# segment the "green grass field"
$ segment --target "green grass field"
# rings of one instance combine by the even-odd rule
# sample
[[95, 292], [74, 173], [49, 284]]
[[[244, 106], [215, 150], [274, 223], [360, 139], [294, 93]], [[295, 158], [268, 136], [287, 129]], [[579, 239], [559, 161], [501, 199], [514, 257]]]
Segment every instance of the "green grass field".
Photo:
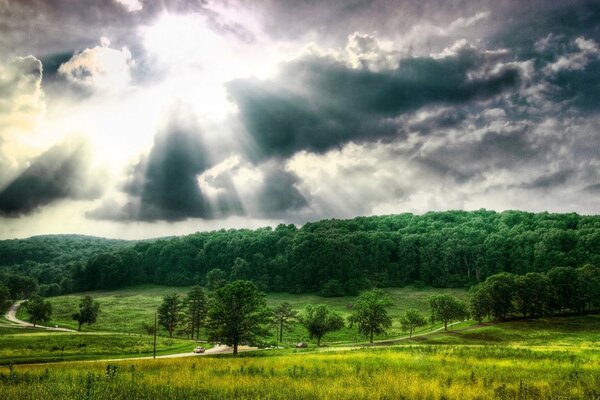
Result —
[[[76, 329], [77, 325], [70, 317], [76, 312], [80, 297], [85, 294], [93, 296], [101, 305], [101, 311], [96, 324], [90, 326], [84, 325], [82, 331], [106, 331], [136, 333], [145, 333], [144, 324], [153, 324], [155, 310], [160, 304], [164, 295], [174, 293], [184, 296], [189, 291], [190, 287], [168, 287], [145, 285], [114, 291], [99, 291], [48, 298], [53, 308], [53, 316], [49, 324]], [[399, 317], [407, 308], [415, 308], [421, 310], [425, 316], [428, 312], [427, 297], [435, 293], [447, 293], [466, 299], [466, 291], [461, 289], [437, 289], [428, 288], [420, 289], [406, 287], [386, 290], [394, 299], [394, 307], [389, 311], [393, 318], [393, 326], [386, 334], [376, 339], [396, 338], [404, 335], [400, 328]], [[301, 311], [309, 304], [327, 304], [346, 317], [352, 313], [349, 306], [356, 301], [356, 297], [325, 298], [310, 294], [271, 293], [267, 295], [268, 306], [274, 306], [284, 301], [291, 303], [296, 310]], [[358, 335], [355, 329], [345, 328], [326, 336], [324, 342], [331, 344], [364, 341], [365, 338]], [[284, 342], [291, 343], [302, 341], [310, 341], [303, 326], [294, 326], [285, 334]], [[24, 309], [19, 309], [18, 318], [27, 320], [28, 316]], [[429, 326], [419, 330], [423, 332], [430, 330]], [[275, 328], [272, 336], [276, 337]]]
[[511, 322], [493, 325], [461, 328], [452, 333], [439, 333], [418, 342], [406, 341], [402, 345], [380, 348], [309, 350], [270, 350], [243, 354], [239, 357], [213, 356], [185, 359], [77, 363], [27, 366], [0, 367], [0, 391], [5, 399], [162, 399], [229, 399], [250, 398], [273, 399], [443, 399], [450, 400], [569, 399], [592, 400], [600, 398], [600, 348], [597, 331], [600, 326], [600, 316], [551, 319], [529, 322]]
[[[14, 329], [0, 331], [0, 364], [42, 362], [66, 360], [73, 360], [119, 358], [149, 356], [153, 355], [153, 336], [138, 334], [126, 335], [111, 333], [92, 333], [78, 334], [62, 332], [42, 331], [37, 331], [29, 329]], [[196, 345], [194, 341], [182, 339], [171, 339], [164, 337], [157, 337], [157, 355], [191, 352]], [[210, 344], [203, 344], [204, 347], [210, 347]]]

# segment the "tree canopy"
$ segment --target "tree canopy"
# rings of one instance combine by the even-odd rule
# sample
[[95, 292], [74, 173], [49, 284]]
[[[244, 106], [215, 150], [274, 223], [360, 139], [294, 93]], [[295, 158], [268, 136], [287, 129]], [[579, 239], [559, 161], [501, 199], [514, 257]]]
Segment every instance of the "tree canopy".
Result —
[[265, 295], [257, 289], [256, 285], [250, 281], [238, 280], [217, 289], [212, 293], [208, 315], [208, 322], [207, 329], [209, 337], [213, 340], [222, 342], [233, 347], [233, 353], [237, 354], [239, 344], [261, 342], [268, 334], [267, 325], [270, 319], [270, 313], [266, 305]]
[[388, 310], [393, 304], [391, 297], [385, 292], [380, 289], [374, 289], [362, 292], [355, 304], [353, 306], [353, 312], [349, 319], [350, 325], [357, 324], [359, 332], [369, 338], [370, 343], [373, 343], [374, 335], [380, 335], [385, 333], [386, 329], [391, 327], [392, 323], [392, 319], [388, 314]]
[[314, 306], [308, 305], [305, 310], [303, 315], [301, 317], [301, 322], [308, 332], [310, 338], [317, 339], [317, 346], [320, 346], [322, 338], [328, 333], [338, 330], [344, 327], [344, 321], [342, 317], [325, 305], [320, 305]]
[[[212, 290], [235, 279], [251, 280], [260, 290], [296, 293], [314, 292], [325, 296], [356, 295], [363, 290], [375, 287], [397, 287], [410, 284], [438, 287], [464, 287], [484, 282], [487, 277], [503, 272], [518, 275], [546, 272], [556, 267], [574, 269], [587, 265], [600, 266], [600, 216], [582, 216], [575, 214], [531, 213], [516, 211], [498, 212], [480, 210], [471, 212], [461, 211], [432, 212], [421, 215], [406, 214], [364, 217], [347, 220], [324, 220], [306, 224], [300, 228], [293, 225], [280, 225], [274, 228], [223, 230], [197, 233], [180, 237], [138, 242], [107, 241], [102, 239], [57, 236], [11, 241], [0, 241], [0, 283], [8, 287], [13, 299], [25, 297], [38, 290], [43, 296], [89, 290], [110, 289], [145, 283], [182, 286], [197, 284], [206, 285]], [[569, 297], [568, 288], [558, 294], [563, 300]], [[17, 277], [28, 277], [32, 281], [24, 282]], [[564, 309], [575, 305], [564, 303]]]
[[38, 295], [33, 295], [30, 299], [25, 302], [24, 305], [26, 309], [29, 314], [31, 323], [35, 326], [41, 322], [49, 322], [52, 312], [52, 308], [51, 304], [42, 297]]
[[428, 298], [428, 302], [431, 310], [431, 321], [441, 321], [444, 325], [444, 330], [447, 331], [449, 323], [453, 321], [462, 320], [468, 317], [468, 313], [466, 304], [451, 295], [437, 294], [439, 295], [433, 295]]
[[78, 322], [78, 331], [81, 331], [82, 324], [86, 323], [89, 325], [95, 323], [99, 313], [100, 308], [100, 304], [96, 301], [95, 302], [91, 296], [85, 296], [81, 298], [79, 305], [79, 311], [72, 315], [72, 319]]

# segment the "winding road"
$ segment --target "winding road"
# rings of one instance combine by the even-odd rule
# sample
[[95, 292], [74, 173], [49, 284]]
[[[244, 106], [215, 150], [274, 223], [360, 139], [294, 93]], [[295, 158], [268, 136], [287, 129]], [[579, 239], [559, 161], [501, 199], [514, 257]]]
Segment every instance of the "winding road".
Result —
[[[408, 336], [398, 338], [376, 341], [372, 344], [361, 344], [341, 346], [335, 346], [318, 349], [321, 351], [331, 351], [348, 350], [381, 346], [392, 346], [411, 337]], [[189, 352], [155, 356], [157, 359], [189, 357], [195, 357], [209, 355], [232, 353], [234, 349], [230, 346], [220, 344], [207, 350], [203, 353], [196, 354], [190, 351]], [[19, 319], [16, 316], [17, 311], [21, 305], [25, 300], [20, 300], [11, 305], [4, 315], [5, 319], [23, 328], [34, 328], [33, 324]], [[137, 360], [150, 359], [155, 358], [152, 356], [143, 356], [141, 357], [119, 358], [96, 360], [86, 360], [91, 362], [98, 361], [104, 362], [111, 361]], [[35, 329], [54, 331], [58, 331], [76, 333], [81, 333], [69, 328], [52, 327], [36, 325]], [[443, 326], [434, 330], [413, 335], [412, 338], [429, 335], [444, 330]], [[255, 351], [260, 349], [255, 347], [243, 346], [239, 346], [238, 351], [240, 352]], [[461, 322], [448, 323], [448, 327], [458, 324]]]
[[72, 332], [78, 332], [72, 329], [56, 327], [51, 327], [39, 325], [36, 324], [35, 327], [32, 323], [21, 320], [16, 317], [17, 311], [25, 300], [19, 300], [10, 306], [4, 315], [5, 319], [21, 327], [26, 328], [32, 328], [34, 327], [38, 329], [55, 331]]

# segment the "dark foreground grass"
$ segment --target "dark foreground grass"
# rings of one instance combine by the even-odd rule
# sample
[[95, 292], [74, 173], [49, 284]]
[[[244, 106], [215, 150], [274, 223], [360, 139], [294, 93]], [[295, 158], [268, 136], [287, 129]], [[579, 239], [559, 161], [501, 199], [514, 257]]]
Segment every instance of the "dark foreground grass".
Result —
[[0, 368], [0, 392], [5, 400], [42, 399], [193, 399], [417, 399], [461, 400], [466, 399], [576, 399], [587, 400], [600, 398], [600, 361], [597, 353], [584, 351], [536, 350], [499, 346], [410, 345], [390, 348], [377, 348], [321, 353], [280, 354], [276, 351], [238, 357], [222, 356], [185, 359], [57, 364], [46, 366], [21, 366]]

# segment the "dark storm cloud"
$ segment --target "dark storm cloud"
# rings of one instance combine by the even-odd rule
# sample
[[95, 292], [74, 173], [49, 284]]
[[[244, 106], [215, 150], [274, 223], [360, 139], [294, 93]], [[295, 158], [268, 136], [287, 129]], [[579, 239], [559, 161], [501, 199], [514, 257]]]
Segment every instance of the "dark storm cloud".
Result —
[[301, 150], [323, 152], [351, 141], [370, 141], [395, 136], [398, 128], [393, 119], [402, 113], [428, 105], [441, 104], [459, 104], [496, 95], [504, 89], [515, 85], [519, 79], [519, 72], [512, 68], [505, 68], [495, 74], [476, 79], [468, 79], [468, 72], [482, 65], [482, 58], [474, 49], [464, 49], [456, 55], [440, 59], [425, 57], [403, 59], [395, 70], [375, 72], [364, 69], [354, 69], [327, 59], [311, 58], [287, 64], [277, 82], [263, 82], [255, 80], [238, 80], [227, 84], [230, 94], [239, 107], [245, 126], [258, 146], [258, 150], [254, 157], [289, 156]]
[[206, 150], [201, 138], [201, 133], [195, 124], [188, 121], [182, 121], [177, 117], [168, 124], [166, 128], [156, 135], [154, 145], [147, 159], [139, 168], [143, 171], [141, 175], [137, 177], [138, 181], [132, 182], [128, 187], [132, 195], [139, 196], [139, 212], [136, 218], [143, 220], [180, 220], [190, 217], [210, 217], [210, 209], [198, 186], [197, 176], [208, 167]]
[[567, 170], [561, 170], [554, 173], [549, 174], [541, 176], [530, 182], [522, 184], [521, 187], [532, 189], [548, 189], [560, 185], [567, 183], [570, 178], [574, 175], [574, 171], [566, 169]]
[[0, 216], [18, 217], [33, 212], [38, 208], [63, 199], [93, 199], [98, 197], [100, 193], [98, 182], [91, 182], [87, 167], [87, 157], [89, 153], [85, 143], [78, 141], [65, 143], [53, 147], [32, 161], [31, 165], [26, 169], [0, 192]]
[[271, 162], [262, 166], [264, 177], [263, 185], [259, 188], [257, 201], [258, 201], [259, 216], [272, 217], [280, 217], [292, 211], [299, 210], [308, 206], [309, 204], [306, 198], [300, 192], [297, 187], [301, 180], [293, 173], [284, 170], [282, 165]]
[[596, 194], [599, 193], [600, 193], [600, 183], [595, 184], [589, 185], [584, 188], [585, 191]]
[[129, 12], [125, 6], [114, 0], [99, 0], [82, 2], [69, 0], [2, 0], [0, 6], [0, 47], [10, 52], [22, 52], [46, 55], [82, 49], [96, 44], [100, 36], [111, 35], [113, 42], [131, 44], [136, 38], [136, 30], [139, 25], [151, 22], [164, 12], [175, 14], [193, 12], [204, 12], [204, 2], [195, 0], [176, 0], [144, 1], [142, 11]]
[[589, 62], [583, 69], [566, 69], [560, 71], [547, 79], [551, 85], [547, 93], [548, 98], [552, 101], [557, 102], [563, 102], [567, 105], [572, 106], [581, 111], [596, 113], [600, 108], [600, 58]]

